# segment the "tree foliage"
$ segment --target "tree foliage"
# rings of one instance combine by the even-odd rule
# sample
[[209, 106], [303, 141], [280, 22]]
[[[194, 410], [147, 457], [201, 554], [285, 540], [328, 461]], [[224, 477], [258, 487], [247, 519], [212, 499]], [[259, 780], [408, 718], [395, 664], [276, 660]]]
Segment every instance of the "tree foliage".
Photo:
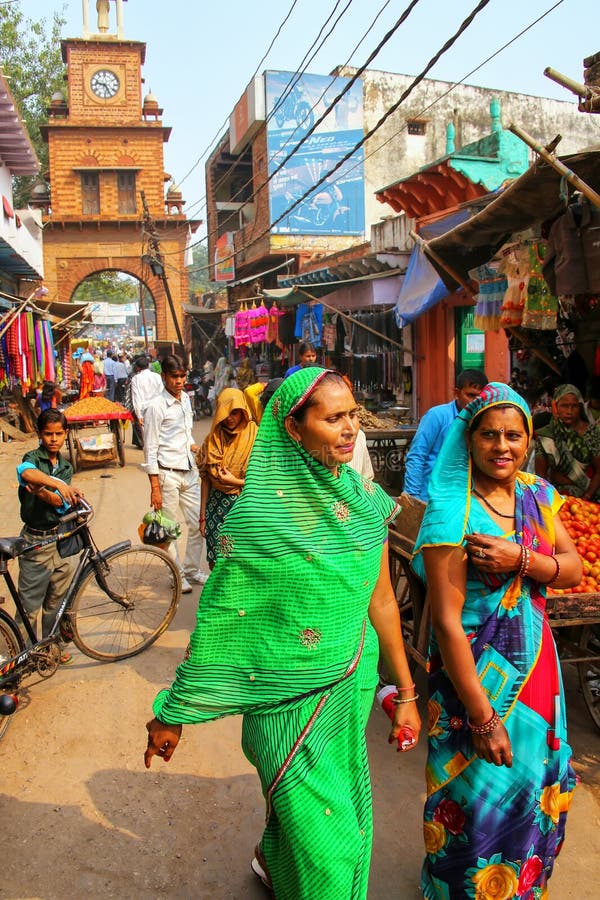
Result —
[[[47, 121], [47, 108], [53, 93], [60, 89], [64, 94], [66, 70], [61, 57], [61, 33], [66, 21], [63, 16], [64, 7], [39, 20], [33, 20], [24, 15], [21, 3], [0, 4], [0, 63], [41, 165], [42, 173], [47, 168], [48, 158], [47, 146], [40, 133], [40, 126]], [[26, 206], [35, 178], [23, 177], [15, 178], [14, 199], [16, 207]]]
[[213, 291], [218, 291], [222, 289], [222, 285], [210, 281], [210, 276], [212, 267], [209, 268], [208, 261], [208, 250], [205, 242], [192, 247], [193, 259], [193, 265], [188, 269], [189, 275], [189, 289], [190, 295], [198, 293], [203, 293]]
[[[80, 283], [73, 295], [73, 302], [108, 302], [116, 304], [134, 303], [139, 301], [139, 283], [136, 279], [114, 270], [106, 270], [90, 276]], [[146, 291], [146, 306], [150, 296]]]

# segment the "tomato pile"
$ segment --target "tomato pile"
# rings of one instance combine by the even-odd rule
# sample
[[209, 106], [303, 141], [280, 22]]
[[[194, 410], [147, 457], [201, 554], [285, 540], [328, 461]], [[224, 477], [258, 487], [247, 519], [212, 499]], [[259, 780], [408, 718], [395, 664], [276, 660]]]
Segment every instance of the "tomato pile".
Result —
[[583, 562], [583, 578], [579, 585], [564, 591], [558, 589], [551, 592], [556, 594], [569, 593], [600, 593], [600, 504], [595, 503], [576, 498], [567, 498], [560, 511], [560, 517], [574, 543]]

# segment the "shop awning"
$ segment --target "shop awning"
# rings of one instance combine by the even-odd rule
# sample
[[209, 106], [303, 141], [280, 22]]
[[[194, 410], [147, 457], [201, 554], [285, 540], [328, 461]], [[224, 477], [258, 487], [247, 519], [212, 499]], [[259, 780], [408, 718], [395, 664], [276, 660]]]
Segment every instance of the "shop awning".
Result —
[[292, 306], [305, 302], [307, 296], [311, 299], [319, 298], [338, 290], [343, 286], [378, 279], [401, 275], [403, 271], [396, 268], [348, 279], [339, 279], [334, 281], [320, 282], [312, 282], [304, 284], [294, 284], [287, 287], [275, 289], [263, 289], [264, 298], [275, 301], [281, 306]]
[[[426, 252], [431, 251], [446, 265], [465, 281], [469, 280], [468, 271], [490, 260], [503, 244], [513, 236], [539, 223], [555, 217], [565, 208], [566, 186], [561, 175], [545, 162], [537, 161], [530, 169], [492, 199], [486, 207], [468, 220], [439, 237], [432, 239], [425, 248]], [[596, 191], [600, 191], [600, 146], [595, 146], [579, 153], [561, 157], [563, 163]], [[460, 284], [428, 253], [431, 263], [438, 271], [449, 290], [456, 290]]]

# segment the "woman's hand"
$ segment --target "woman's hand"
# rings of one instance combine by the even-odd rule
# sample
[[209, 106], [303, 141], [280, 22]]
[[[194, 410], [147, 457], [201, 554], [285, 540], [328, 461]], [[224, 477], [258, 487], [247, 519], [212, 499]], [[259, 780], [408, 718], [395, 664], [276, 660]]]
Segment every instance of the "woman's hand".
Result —
[[500, 573], [513, 572], [519, 570], [521, 559], [521, 547], [512, 541], [486, 534], [473, 533], [465, 535], [467, 553], [472, 563], [480, 570], [492, 573]]
[[182, 725], [168, 725], [153, 717], [146, 725], [148, 733], [148, 744], [144, 756], [144, 763], [146, 768], [150, 768], [153, 756], [158, 755], [162, 757], [164, 762], [169, 762], [181, 737], [182, 729]]
[[472, 734], [472, 740], [474, 749], [477, 756], [482, 759], [497, 766], [503, 765], [509, 768], [512, 767], [513, 759], [512, 749], [510, 739], [503, 723], [499, 722], [490, 735], [484, 735]]
[[[396, 704], [393, 720], [393, 724], [388, 741], [391, 744], [398, 740], [398, 751], [406, 752], [416, 747], [418, 741], [421, 728], [421, 721], [416, 702], [408, 703]], [[402, 746], [403, 742], [408, 745]], [[406, 743], [411, 740], [410, 744]]]
[[199, 530], [202, 537], [206, 538], [206, 519], [205, 515], [201, 509], [199, 521]]

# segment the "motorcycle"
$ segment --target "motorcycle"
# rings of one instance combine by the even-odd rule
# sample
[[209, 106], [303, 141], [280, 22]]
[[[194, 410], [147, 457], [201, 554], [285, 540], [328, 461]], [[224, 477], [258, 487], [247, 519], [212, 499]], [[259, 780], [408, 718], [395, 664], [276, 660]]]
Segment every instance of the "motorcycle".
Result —
[[213, 406], [210, 391], [211, 385], [204, 378], [203, 373], [196, 370], [191, 370], [188, 374], [188, 378], [186, 383], [184, 389], [190, 399], [194, 416], [197, 420], [202, 414], [206, 417], [212, 417], [213, 413]]

